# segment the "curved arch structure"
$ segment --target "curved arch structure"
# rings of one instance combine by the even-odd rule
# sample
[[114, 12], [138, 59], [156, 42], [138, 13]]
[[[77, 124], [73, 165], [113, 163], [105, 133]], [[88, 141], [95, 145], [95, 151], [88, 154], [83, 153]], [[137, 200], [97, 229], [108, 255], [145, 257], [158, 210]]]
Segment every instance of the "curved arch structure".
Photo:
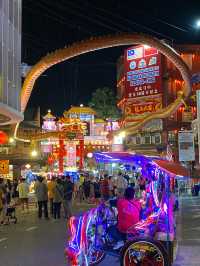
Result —
[[21, 111], [24, 112], [34, 86], [35, 82], [39, 77], [42, 73], [52, 66], [61, 62], [80, 55], [83, 54], [102, 49], [119, 46], [138, 44], [145, 44], [156, 48], [172, 62], [180, 72], [184, 80], [184, 86], [182, 90], [182, 96], [179, 96], [175, 102], [170, 106], [160, 111], [159, 110], [159, 114], [155, 113], [147, 116], [142, 123], [140, 122], [132, 127], [127, 128], [127, 132], [132, 132], [138, 129], [151, 119], [159, 117], [159, 118], [163, 118], [168, 116], [175, 111], [180, 104], [182, 104], [182, 98], [186, 98], [189, 94], [191, 90], [190, 75], [190, 71], [188, 67], [177, 52], [172, 48], [168, 45], [162, 41], [154, 37], [148, 35], [142, 34], [135, 33], [131, 34], [121, 34], [102, 37], [94, 38], [76, 43], [62, 49], [57, 50], [45, 56], [35, 65], [33, 67], [28, 74], [24, 82], [21, 93]]

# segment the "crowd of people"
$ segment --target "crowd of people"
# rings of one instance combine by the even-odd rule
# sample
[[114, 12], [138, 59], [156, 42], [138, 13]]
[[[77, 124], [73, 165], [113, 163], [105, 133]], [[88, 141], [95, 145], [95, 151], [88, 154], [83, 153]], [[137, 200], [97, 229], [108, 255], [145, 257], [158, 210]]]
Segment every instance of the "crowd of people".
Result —
[[[34, 193], [36, 202], [38, 209], [38, 217], [40, 220], [44, 214], [45, 219], [49, 219], [49, 210], [51, 216], [55, 219], [61, 219], [61, 204], [63, 207], [64, 213], [64, 217], [67, 219], [71, 217], [72, 213], [72, 198], [74, 190], [74, 185], [71, 181], [69, 176], [65, 176], [57, 178], [53, 177], [47, 182], [45, 178], [38, 176], [35, 182], [34, 187]], [[25, 178], [21, 178], [12, 182], [9, 180], [5, 180], [2, 178], [0, 178], [0, 223], [5, 225], [9, 224], [8, 215], [8, 211], [10, 207], [14, 208], [17, 206], [21, 206], [22, 212], [27, 213], [29, 212], [30, 194], [30, 187]]]
[[[63, 209], [64, 218], [68, 219], [73, 215], [72, 206], [72, 201], [88, 204], [97, 204], [102, 199], [107, 200], [115, 196], [123, 196], [126, 189], [129, 186], [133, 187], [137, 193], [138, 192], [145, 189], [145, 180], [142, 176], [138, 176], [133, 173], [131, 176], [120, 172], [116, 175], [112, 176], [105, 174], [99, 178], [92, 176], [87, 173], [80, 174], [79, 180], [73, 183], [70, 176], [60, 176], [58, 177], [52, 176], [50, 180], [47, 180], [41, 176], [38, 176], [34, 185], [34, 190], [36, 202], [38, 209], [38, 218], [41, 219], [43, 215], [45, 219], [49, 219], [50, 216], [55, 219], [61, 219], [61, 209]], [[0, 178], [0, 224], [8, 224], [7, 213], [8, 206], [13, 206], [20, 205], [22, 212], [27, 213], [29, 212], [30, 194], [30, 187], [25, 178], [21, 178], [12, 182], [11, 181]]]
[[77, 198], [81, 201], [85, 200], [91, 203], [95, 202], [94, 203], [98, 202], [99, 199], [102, 198], [106, 200], [114, 196], [120, 196], [124, 195], [124, 193], [127, 187], [130, 186], [135, 189], [136, 193], [140, 193], [140, 191], [145, 190], [146, 179], [144, 177], [137, 175], [134, 173], [130, 175], [124, 174], [123, 175], [120, 171], [117, 175], [109, 176], [105, 174], [99, 178], [96, 178], [87, 174], [85, 174], [81, 176], [79, 181], [76, 185], [76, 189], [75, 187], [76, 192], [75, 194]]
[[7, 211], [9, 205], [13, 204], [12, 198], [13, 199], [18, 198], [19, 194], [17, 190], [18, 185], [17, 181], [15, 181], [11, 182], [10, 180], [6, 180], [6, 183], [3, 178], [0, 178], [0, 225], [3, 224], [8, 224]]

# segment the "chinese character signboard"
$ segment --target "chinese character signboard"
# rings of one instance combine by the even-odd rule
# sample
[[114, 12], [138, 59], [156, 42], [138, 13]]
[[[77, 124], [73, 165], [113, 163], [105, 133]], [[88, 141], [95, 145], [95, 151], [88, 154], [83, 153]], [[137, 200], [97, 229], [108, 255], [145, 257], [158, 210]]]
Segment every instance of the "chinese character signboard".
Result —
[[186, 111], [182, 113], [182, 122], [192, 122], [193, 118], [194, 120], [193, 113], [189, 111]]
[[194, 136], [192, 131], [180, 131], [178, 135], [179, 154], [179, 161], [194, 161], [195, 159], [194, 139]]
[[154, 48], [141, 45], [142, 46], [131, 47], [125, 50], [125, 57], [124, 55], [125, 60], [124, 64], [125, 68], [125, 81], [126, 97], [131, 98], [135, 98], [140, 97], [161, 94], [161, 55], [158, 50]]
[[0, 160], [0, 174], [9, 174], [9, 160]]
[[69, 141], [71, 142], [68, 141], [66, 145], [67, 154], [66, 163], [67, 167], [76, 167], [76, 142], [74, 141]]
[[126, 121], [128, 121], [135, 122], [140, 120], [148, 113], [152, 113], [157, 111], [161, 109], [162, 107], [162, 99], [160, 95], [159, 95], [152, 97], [153, 96], [139, 98], [128, 100], [126, 104], [125, 105], [125, 111]]

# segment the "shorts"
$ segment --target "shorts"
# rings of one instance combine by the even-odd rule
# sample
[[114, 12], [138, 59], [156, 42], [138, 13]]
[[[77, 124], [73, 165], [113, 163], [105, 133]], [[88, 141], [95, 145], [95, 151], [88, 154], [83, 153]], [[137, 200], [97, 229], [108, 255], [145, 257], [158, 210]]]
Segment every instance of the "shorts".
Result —
[[20, 202], [23, 203], [27, 203], [28, 205], [28, 198], [20, 198]]

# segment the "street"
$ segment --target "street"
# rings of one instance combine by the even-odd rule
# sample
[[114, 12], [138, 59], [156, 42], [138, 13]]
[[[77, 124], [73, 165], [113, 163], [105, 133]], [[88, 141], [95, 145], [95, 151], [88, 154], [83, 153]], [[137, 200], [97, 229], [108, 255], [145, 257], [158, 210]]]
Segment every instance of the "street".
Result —
[[182, 200], [182, 207], [180, 211], [181, 212], [179, 222], [179, 224], [177, 228], [178, 230], [178, 235], [179, 245], [176, 262], [175, 261], [174, 266], [199, 266], [200, 264], [200, 227], [199, 223], [200, 219], [200, 199], [199, 197], [195, 197], [185, 196]]
[[[64, 219], [54, 221], [52, 218], [48, 221], [44, 220], [38, 220], [36, 210], [31, 210], [29, 214], [22, 214], [18, 216], [18, 221], [17, 225], [11, 224], [8, 226], [0, 226], [0, 258], [1, 266], [66, 266], [64, 255], [64, 245], [66, 237], [66, 225]], [[200, 231], [199, 221], [200, 215], [200, 204], [199, 197], [187, 197], [182, 198], [182, 208], [180, 211], [181, 216], [179, 220], [178, 230], [179, 246], [177, 255], [177, 259], [174, 266], [199, 266], [200, 256], [200, 237], [199, 239]], [[105, 260], [99, 265], [106, 266], [112, 264], [117, 266], [119, 264], [118, 259], [107, 256]]]
[[66, 265], [64, 262], [64, 244], [66, 233], [66, 226], [64, 220], [56, 221], [50, 220], [48, 221], [44, 220], [38, 221], [38, 218], [36, 217], [36, 213], [30, 213], [32, 214], [22, 216], [18, 223], [19, 224], [6, 226], [0, 228], [0, 250], [1, 266], [33, 266], [37, 265], [40, 266], [44, 265], [53, 266], [62, 266]]

